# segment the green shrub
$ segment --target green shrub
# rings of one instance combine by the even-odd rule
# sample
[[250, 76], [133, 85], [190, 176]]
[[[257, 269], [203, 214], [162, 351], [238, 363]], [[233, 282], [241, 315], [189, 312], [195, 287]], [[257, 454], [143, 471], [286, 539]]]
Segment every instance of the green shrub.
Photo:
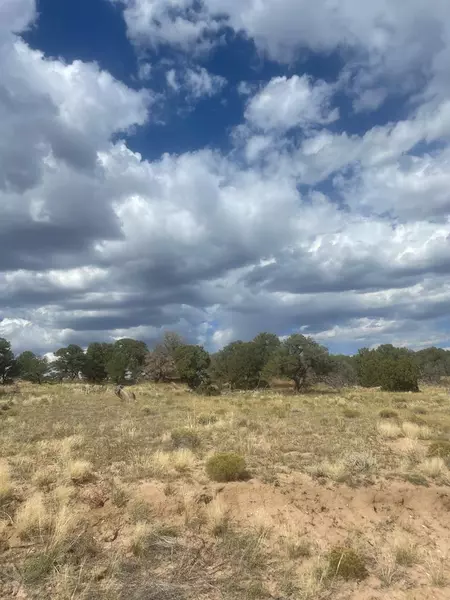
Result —
[[418, 382], [419, 372], [418, 368], [413, 359], [407, 356], [402, 356], [396, 359], [388, 359], [384, 360], [380, 376], [381, 389], [384, 391], [397, 392], [395, 391], [404, 392], [410, 391], [415, 392], [419, 392]]
[[365, 387], [375, 387], [380, 386], [382, 390], [393, 392], [403, 392], [408, 391], [419, 392], [418, 381], [420, 373], [418, 365], [413, 353], [403, 348], [396, 348], [389, 344], [383, 345], [374, 350], [370, 350], [366, 348], [360, 349], [355, 359], [357, 368], [359, 384]]
[[379, 413], [380, 418], [388, 419], [392, 418], [396, 418], [398, 417], [398, 413], [396, 411], [389, 409], [382, 409]]
[[360, 416], [360, 412], [359, 411], [355, 409], [345, 408], [343, 411], [343, 416], [347, 418], [356, 418]]
[[39, 552], [39, 553], [33, 555], [26, 559], [23, 568], [23, 578], [26, 584], [35, 584], [40, 582], [46, 578], [52, 571], [55, 565], [55, 557], [54, 553]]
[[216, 423], [218, 419], [216, 415], [200, 415], [197, 420], [197, 422], [201, 425], [208, 425]]
[[206, 462], [206, 471], [209, 477], [214, 481], [221, 482], [225, 482], [242, 480], [248, 477], [248, 475], [244, 458], [237, 454], [233, 453], [216, 453]]
[[183, 448], [194, 449], [200, 447], [201, 441], [197, 433], [189, 429], [185, 428], [175, 430], [171, 432], [171, 438], [172, 444], [174, 448]]
[[336, 546], [330, 550], [327, 557], [328, 559], [328, 566], [327, 575], [332, 578], [337, 577], [343, 578], [345, 580], [360, 580], [364, 579], [369, 575], [365, 565], [365, 561], [363, 557], [351, 548], [347, 547]]

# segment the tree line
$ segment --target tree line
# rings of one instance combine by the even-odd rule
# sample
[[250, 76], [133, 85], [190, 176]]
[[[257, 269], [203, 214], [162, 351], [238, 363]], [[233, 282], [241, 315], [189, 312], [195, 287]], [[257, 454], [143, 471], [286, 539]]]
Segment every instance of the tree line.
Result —
[[388, 344], [382, 345], [375, 349], [362, 348], [353, 356], [330, 354], [327, 348], [310, 337], [298, 333], [282, 339], [271, 333], [259, 333], [251, 342], [234, 341], [216, 353], [210, 354], [201, 346], [186, 343], [176, 332], [167, 332], [151, 351], [143, 341], [125, 338], [112, 343], [92, 342], [84, 351], [79, 345], [71, 344], [55, 351], [55, 361], [50, 361], [27, 350], [15, 357], [9, 341], [0, 337], [0, 385], [19, 379], [35, 383], [73, 381], [81, 379], [96, 384], [109, 382], [120, 383], [143, 381], [164, 382], [181, 379], [193, 390], [207, 394], [219, 393], [225, 387], [234, 390], [248, 390], [268, 387], [274, 379], [289, 380], [297, 392], [319, 381], [335, 387], [357, 385], [380, 388], [390, 391], [418, 391], [420, 381], [435, 384], [450, 375], [450, 351], [434, 347], [415, 352]]

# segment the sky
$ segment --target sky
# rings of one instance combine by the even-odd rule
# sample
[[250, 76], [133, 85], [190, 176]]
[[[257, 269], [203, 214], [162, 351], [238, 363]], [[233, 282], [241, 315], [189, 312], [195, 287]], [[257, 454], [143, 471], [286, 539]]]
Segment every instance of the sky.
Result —
[[352, 353], [359, 347], [388, 343], [412, 347], [450, 346], [450, 4], [447, 0], [314, 0], [1, 0], [0, 13], [0, 335], [10, 340], [14, 350], [46, 353], [73, 342], [82, 345], [131, 337], [153, 344], [164, 330], [174, 330], [213, 351], [236, 339], [248, 340], [263, 330], [284, 336], [297, 332], [312, 336], [335, 352]]

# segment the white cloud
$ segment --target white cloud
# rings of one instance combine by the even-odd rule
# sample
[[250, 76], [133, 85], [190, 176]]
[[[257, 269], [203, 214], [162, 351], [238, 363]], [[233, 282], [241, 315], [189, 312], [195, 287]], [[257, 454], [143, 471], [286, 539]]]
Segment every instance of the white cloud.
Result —
[[146, 45], [157, 46], [161, 44], [170, 44], [185, 49], [199, 48], [200, 42], [208, 34], [218, 30], [218, 23], [212, 19], [205, 7], [193, 0], [133, 0], [110, 0], [124, 5], [124, 16], [130, 37], [138, 45]]
[[251, 125], [263, 130], [273, 130], [286, 131], [295, 127], [305, 127], [328, 124], [338, 119], [339, 115], [339, 110], [330, 108], [330, 101], [336, 87], [321, 81], [313, 82], [306, 74], [301, 77], [295, 75], [290, 78], [284, 77], [277, 77], [273, 79], [249, 101], [244, 115]]
[[418, 91], [424, 82], [428, 80], [428, 96], [437, 95], [442, 99], [449, 93], [448, 74], [450, 44], [450, 4], [444, 0], [412, 0], [405, 2], [390, 0], [369, 3], [358, 0], [342, 0], [338, 2], [326, 0], [240, 0], [204, 0], [198, 3], [191, 0], [121, 0], [130, 37], [139, 45], [152, 45], [169, 44], [185, 50], [206, 50], [216, 43], [222, 25], [227, 25], [253, 39], [258, 49], [274, 60], [288, 63], [306, 49], [326, 53], [341, 50], [348, 59], [346, 67], [348, 74], [352, 75], [354, 90], [358, 97], [355, 106], [358, 110], [364, 107], [369, 108], [380, 101], [380, 93], [372, 90], [387, 87], [403, 93]]
[[380, 107], [384, 102], [388, 96], [388, 90], [385, 88], [379, 88], [377, 89], [371, 89], [363, 90], [353, 102], [353, 107], [356, 112], [367, 112], [374, 111]]
[[23, 32], [34, 20], [36, 16], [36, 11], [35, 0], [2, 0], [0, 7], [0, 36], [5, 33], [16, 33]]
[[411, 220], [422, 219], [432, 217], [440, 217], [446, 220], [450, 210], [450, 149], [447, 147], [443, 150], [421, 156], [405, 156], [398, 160], [368, 168], [359, 170], [358, 175], [347, 182], [342, 181], [342, 191], [347, 202], [354, 208], [366, 207], [379, 214], [388, 211], [395, 217]]
[[15, 353], [19, 353], [32, 348], [37, 352], [43, 354], [51, 349], [55, 350], [66, 344], [74, 332], [69, 330], [60, 330], [43, 327], [26, 319], [14, 318], [4, 318], [0, 323], [0, 337], [4, 337], [10, 341]]
[[220, 76], [209, 73], [205, 68], [196, 66], [196, 67], [177, 70], [171, 68], [166, 74], [166, 78], [167, 84], [171, 90], [177, 93], [182, 93], [188, 101], [196, 101], [203, 97], [211, 97], [221, 92], [226, 83], [226, 79]]
[[[165, 325], [215, 347], [236, 337], [248, 338], [267, 328], [282, 335], [301, 328], [325, 340], [355, 340], [361, 345], [382, 340], [414, 344], [448, 337], [440, 322], [448, 316], [450, 262], [448, 248], [450, 102], [443, 95], [445, 24], [440, 25], [442, 49], [431, 46], [421, 54], [436, 17], [431, 11], [417, 31], [420, 4], [414, 0], [404, 21], [399, 18], [405, 9], [387, 0], [371, 6], [353, 1], [309, 3], [282, 0], [275, 11], [273, 2], [209, 0], [198, 13], [189, 1], [129, 0], [125, 14], [132, 35], [141, 42], [169, 42], [186, 47], [217, 27], [216, 10], [225, 10], [232, 25], [252, 35], [259, 46], [281, 61], [300, 46], [331, 50], [343, 44], [364, 50], [354, 58], [357, 74], [365, 59], [372, 76], [358, 82], [356, 107], [372, 108], [383, 99], [372, 84], [384, 64], [386, 76], [432, 58], [431, 82], [404, 120], [373, 128], [362, 134], [333, 133], [325, 127], [338, 117], [331, 104], [336, 86], [301, 76], [274, 78], [249, 100], [243, 126], [235, 133], [236, 146], [229, 155], [206, 149], [148, 161], [112, 136], [146, 122], [151, 94], [130, 89], [94, 64], [47, 59], [10, 33], [32, 22], [35, 5], [24, 0], [6, 3], [10, 29], [0, 26], [0, 99], [0, 241], [0, 304], [4, 318], [0, 323], [0, 334], [10, 338], [18, 351], [29, 347], [47, 352], [71, 341], [85, 346], [88, 341], [130, 336], [154, 339]], [[194, 100], [218, 92], [225, 82], [198, 66], [168, 71], [168, 86]], [[298, 126], [305, 134], [297, 141], [281, 134]], [[439, 148], [427, 153], [416, 151], [419, 143], [439, 143]], [[340, 210], [336, 189], [347, 203], [347, 210]], [[437, 14], [442, 18], [448, 8], [442, 3]], [[319, 191], [314, 186], [332, 176]]]

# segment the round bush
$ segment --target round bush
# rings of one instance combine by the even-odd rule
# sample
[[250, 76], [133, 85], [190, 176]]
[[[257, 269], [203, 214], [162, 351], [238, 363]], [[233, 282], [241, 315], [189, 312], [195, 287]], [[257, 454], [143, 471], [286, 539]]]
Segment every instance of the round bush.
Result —
[[389, 409], [382, 409], [379, 413], [380, 418], [388, 419], [392, 418], [396, 418], [398, 417], [398, 413], [396, 411]]
[[206, 467], [206, 471], [209, 477], [214, 481], [221, 482], [238, 481], [246, 478], [247, 476], [246, 466], [244, 458], [237, 454], [233, 453], [215, 453], [207, 462]]
[[181, 448], [194, 449], [200, 446], [201, 442], [199, 436], [195, 432], [187, 428], [183, 428], [172, 431], [171, 436], [172, 444], [174, 448]]
[[328, 553], [328, 576], [333, 578], [336, 577], [340, 577], [346, 580], [361, 580], [366, 578], [368, 574], [363, 557], [354, 550], [350, 548], [336, 546]]

